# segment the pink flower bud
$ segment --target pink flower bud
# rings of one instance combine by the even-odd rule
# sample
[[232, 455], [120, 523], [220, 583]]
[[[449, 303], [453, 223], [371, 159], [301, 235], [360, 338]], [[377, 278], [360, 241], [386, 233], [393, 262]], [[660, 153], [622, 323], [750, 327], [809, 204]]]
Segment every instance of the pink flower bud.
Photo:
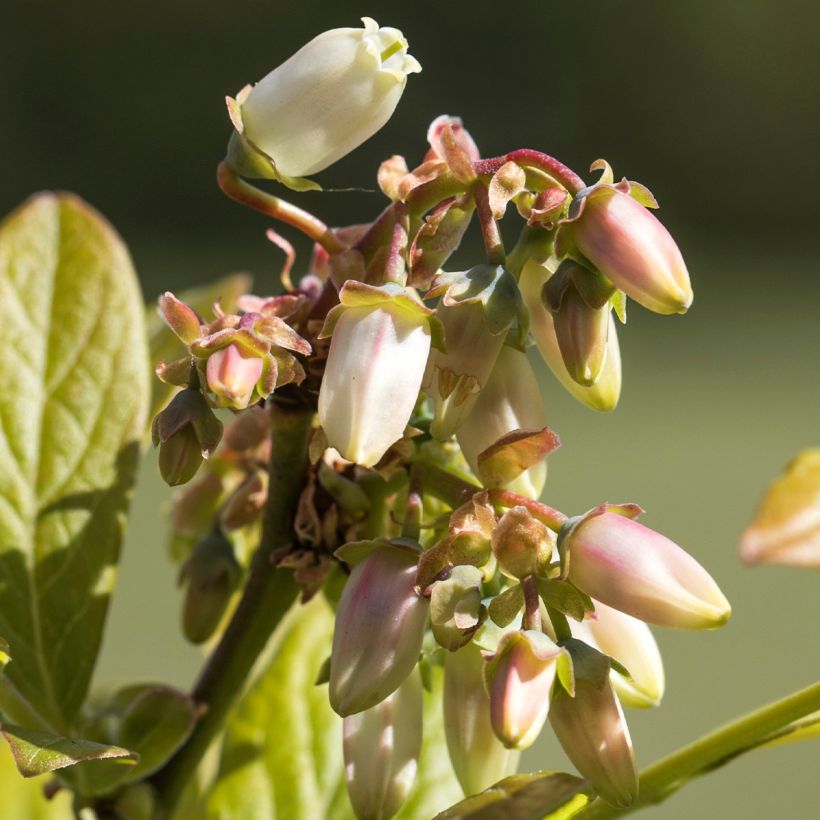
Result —
[[431, 338], [427, 317], [385, 301], [378, 305], [349, 307], [343, 312], [335, 326], [319, 397], [319, 417], [330, 445], [338, 450], [344, 458], [369, 467], [377, 463], [391, 445], [401, 438], [416, 403], [430, 348]]
[[[486, 385], [479, 395], [471, 411], [463, 421], [457, 433], [457, 440], [464, 456], [474, 473], [478, 474], [478, 456], [486, 449], [508, 433], [518, 429], [536, 430], [546, 427], [546, 417], [537, 380], [525, 354], [505, 345], [501, 350]], [[526, 470], [505, 487], [510, 490], [536, 500], [540, 495], [547, 479], [547, 462], [543, 459]]]
[[697, 561], [666, 537], [631, 519], [615, 513], [594, 511], [586, 516], [569, 531], [564, 547], [569, 553], [569, 578], [575, 585], [594, 598], [612, 607], [649, 623], [687, 629], [707, 629], [721, 626], [731, 615], [730, 605], [716, 583]]
[[497, 651], [489, 661], [485, 673], [490, 702], [490, 718], [494, 732], [504, 745], [510, 748], [524, 749], [532, 745], [541, 731], [549, 710], [550, 694], [556, 673], [556, 663], [563, 650], [556, 645], [543, 633], [533, 630], [506, 633], [499, 643]]
[[685, 313], [691, 304], [693, 297], [688, 271], [677, 245], [667, 230], [649, 210], [627, 193], [608, 185], [596, 186], [586, 195], [581, 214], [561, 228], [570, 230], [573, 241], [584, 256], [617, 287], [646, 308], [660, 314]]
[[590, 780], [602, 799], [618, 807], [625, 807], [634, 802], [638, 792], [638, 775], [630, 736], [621, 706], [610, 684], [608, 676], [609, 661], [602, 655], [586, 647], [579, 641], [570, 641], [575, 683], [575, 692], [573, 697], [562, 687], [556, 686], [549, 712], [550, 722], [558, 740], [572, 762], [583, 776]]
[[209, 390], [215, 394], [219, 405], [242, 409], [247, 407], [263, 372], [263, 360], [257, 356], [250, 355], [235, 344], [231, 344], [226, 347], [216, 351], [208, 357], [206, 368], [206, 377]]
[[387, 820], [397, 812], [405, 801], [415, 782], [422, 739], [423, 715], [423, 697], [420, 676], [415, 670], [397, 690], [376, 705], [366, 710], [343, 718], [343, 745], [347, 790], [355, 815], [360, 820]]
[[419, 657], [428, 613], [428, 601], [415, 593], [417, 561], [411, 552], [387, 546], [377, 548], [353, 568], [338, 604], [332, 649], [329, 692], [331, 706], [340, 715], [347, 716], [370, 708], [394, 692], [412, 671]]
[[485, 663], [480, 650], [473, 642], [456, 651], [445, 654], [443, 705], [445, 732], [450, 759], [455, 773], [466, 795], [476, 794], [515, 772], [520, 754], [517, 750], [508, 749], [496, 738], [490, 719], [490, 703], [483, 680]]
[[630, 675], [626, 677], [614, 668], [609, 671], [610, 681], [621, 702], [626, 706], [637, 708], [658, 706], [664, 693], [665, 683], [663, 663], [657, 644], [648, 626], [642, 621], [605, 605], [599, 601], [594, 601], [595, 610], [594, 617], [588, 618], [579, 624], [572, 623], [573, 634], [591, 646], [616, 660], [626, 668]]

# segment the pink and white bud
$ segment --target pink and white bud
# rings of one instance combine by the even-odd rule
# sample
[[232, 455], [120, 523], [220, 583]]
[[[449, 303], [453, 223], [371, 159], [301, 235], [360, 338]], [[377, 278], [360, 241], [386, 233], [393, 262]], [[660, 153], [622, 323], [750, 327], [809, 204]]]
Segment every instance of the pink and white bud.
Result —
[[686, 313], [692, 302], [693, 295], [688, 272], [677, 244], [662, 223], [643, 205], [627, 193], [612, 186], [596, 186], [586, 195], [581, 214], [561, 229], [569, 228], [574, 242], [582, 254], [618, 288], [647, 309], [660, 314]]
[[422, 740], [423, 718], [423, 696], [420, 675], [415, 670], [395, 692], [376, 705], [364, 711], [345, 717], [343, 723], [343, 746], [346, 784], [351, 805], [358, 820], [388, 820], [396, 814], [405, 801], [415, 782]]
[[523, 267], [519, 283], [520, 293], [529, 313], [531, 330], [541, 356], [564, 387], [578, 400], [593, 409], [606, 412], [616, 408], [620, 396], [622, 377], [620, 352], [615, 321], [610, 313], [606, 337], [606, 352], [596, 383], [587, 386], [577, 382], [568, 371], [558, 342], [553, 316], [542, 301], [541, 294], [544, 283], [551, 274], [546, 266], [534, 260], [528, 260]]
[[731, 613], [731, 606], [714, 580], [696, 560], [669, 539], [631, 519], [612, 512], [595, 512], [584, 517], [567, 535], [564, 547], [569, 553], [569, 578], [577, 586], [592, 597], [612, 607], [649, 623], [686, 629], [707, 629], [719, 627], [727, 621]]
[[479, 302], [466, 302], [449, 305], [441, 303], [436, 313], [443, 326], [447, 352], [433, 351], [430, 357], [425, 378], [424, 389], [433, 400], [435, 416], [430, 429], [435, 439], [444, 440], [456, 433], [476, 402], [480, 393], [487, 383], [506, 336], [504, 332], [493, 334], [488, 330], [485, 305]]
[[444, 664], [443, 714], [447, 745], [453, 769], [466, 796], [480, 792], [516, 771], [520, 752], [505, 747], [496, 736], [490, 720], [490, 702], [484, 685], [484, 668], [486, 664], [477, 645], [471, 642], [457, 651], [446, 653]]
[[[457, 440], [464, 456], [474, 473], [478, 474], [478, 456], [486, 449], [508, 433], [518, 429], [543, 429], [546, 425], [546, 415], [537, 381], [525, 354], [508, 346], [503, 345], [486, 385], [478, 397], [471, 411], [462, 422], [457, 434]], [[534, 499], [540, 496], [547, 478], [547, 461], [543, 460], [528, 468], [504, 488]]]
[[226, 347], [216, 351], [208, 357], [206, 367], [206, 377], [208, 388], [217, 398], [217, 405], [237, 409], [246, 409], [263, 372], [263, 360], [257, 356], [251, 355], [236, 344], [231, 344]]
[[241, 118], [246, 138], [272, 159], [281, 175], [300, 177], [320, 172], [350, 152], [379, 130], [389, 119], [396, 107], [406, 84], [407, 75], [421, 70], [419, 63], [407, 53], [408, 44], [401, 32], [395, 28], [381, 27], [372, 19], [364, 17], [364, 28], [340, 28], [323, 32], [262, 79], [244, 96], [240, 94], [237, 101], [241, 106]]
[[648, 626], [642, 621], [599, 602], [594, 600], [595, 615], [579, 623], [572, 622], [572, 631], [574, 636], [616, 660], [628, 670], [630, 676], [626, 677], [614, 667], [609, 674], [611, 684], [623, 705], [635, 708], [647, 708], [659, 705], [664, 693], [665, 679], [662, 658], [656, 642]]
[[552, 687], [557, 671], [557, 661], [564, 651], [542, 632], [529, 630], [506, 633], [502, 638], [495, 653], [485, 667], [485, 678], [490, 701], [490, 720], [496, 735], [507, 748], [523, 749], [532, 745], [540, 733], [548, 714]]
[[605, 657], [575, 642], [569, 642], [574, 650], [577, 646], [581, 652], [572, 651], [575, 685], [574, 697], [562, 687], [556, 686], [549, 712], [550, 723], [562, 747], [579, 772], [592, 783], [601, 798], [616, 807], [626, 807], [633, 803], [638, 793], [638, 775], [631, 739], [621, 706], [609, 681], [607, 671], [609, 664]]
[[368, 467], [377, 463], [391, 445], [401, 438], [417, 400], [431, 344], [428, 317], [387, 302], [373, 306], [356, 306], [345, 309], [335, 325], [318, 403], [319, 418], [329, 443], [346, 459]]
[[408, 551], [386, 546], [377, 548], [353, 568], [338, 604], [332, 647], [329, 692], [331, 707], [343, 717], [357, 713], [376, 705], [396, 690], [412, 671], [419, 658], [429, 609], [428, 601], [415, 593], [417, 559]]

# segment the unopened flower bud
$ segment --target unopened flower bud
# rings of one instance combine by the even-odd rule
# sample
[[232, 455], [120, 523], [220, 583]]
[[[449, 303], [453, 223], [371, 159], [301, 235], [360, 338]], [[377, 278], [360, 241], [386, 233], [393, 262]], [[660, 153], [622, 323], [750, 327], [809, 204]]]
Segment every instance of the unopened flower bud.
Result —
[[659, 705], [664, 692], [665, 682], [663, 663], [657, 644], [648, 626], [642, 621], [605, 605], [599, 601], [594, 601], [595, 610], [594, 616], [572, 626], [573, 634], [586, 643], [618, 661], [630, 673], [628, 678], [615, 668], [610, 669], [610, 682], [623, 705], [635, 708], [645, 708]]
[[608, 319], [608, 329], [606, 335], [606, 354], [597, 379], [593, 384], [586, 386], [576, 381], [567, 369], [558, 340], [553, 316], [542, 301], [542, 288], [551, 271], [535, 260], [528, 260], [524, 265], [519, 282], [520, 291], [529, 314], [532, 333], [541, 356], [564, 387], [577, 399], [594, 410], [611, 411], [616, 407], [620, 396], [622, 375], [620, 353], [615, 322], [611, 314]]
[[422, 739], [423, 717], [423, 696], [420, 675], [414, 670], [397, 690], [379, 703], [364, 711], [345, 717], [343, 723], [343, 744], [346, 782], [351, 805], [358, 820], [388, 820], [395, 815], [405, 801], [415, 782]]
[[570, 220], [559, 229], [570, 232], [572, 240], [583, 255], [618, 288], [647, 309], [660, 314], [685, 313], [691, 304], [693, 297], [688, 271], [677, 245], [667, 230], [650, 211], [628, 193], [610, 185], [596, 185], [585, 195], [577, 216], [573, 217], [573, 208], [570, 209]]
[[493, 532], [491, 541], [493, 553], [501, 570], [509, 576], [520, 579], [537, 574], [546, 568], [551, 559], [555, 538], [551, 531], [541, 522], [534, 518], [524, 506], [516, 506], [506, 511]]
[[191, 387], [179, 392], [164, 410], [155, 417], [152, 426], [152, 439], [155, 446], [159, 446], [159, 469], [164, 480], [171, 486], [183, 484], [190, 480], [197, 471], [204, 457], [208, 457], [218, 444], [222, 433], [222, 424], [216, 417], [199, 391]]
[[[547, 306], [553, 317], [556, 336], [565, 366], [573, 380], [586, 387], [593, 385], [600, 378], [606, 359], [611, 307], [608, 301], [593, 306], [587, 303], [574, 278], [591, 279], [593, 274], [571, 260], [565, 260], [545, 287]], [[558, 284], [557, 288], [550, 289], [554, 282]]]
[[257, 356], [252, 355], [242, 349], [236, 344], [231, 344], [226, 347], [216, 351], [208, 357], [206, 368], [206, 377], [209, 390], [216, 395], [218, 405], [240, 409], [247, 407], [263, 372], [263, 360]]
[[179, 583], [186, 586], [182, 620], [184, 636], [192, 643], [199, 644], [208, 640], [216, 631], [239, 584], [241, 576], [241, 569], [235, 557], [232, 544], [221, 532], [215, 531], [198, 542], [187, 560], [180, 569]]
[[292, 177], [303, 177], [323, 170], [350, 152], [379, 130], [391, 116], [402, 94], [408, 74], [420, 71], [422, 67], [407, 52], [407, 43], [399, 29], [381, 28], [371, 18], [363, 18], [364, 29], [344, 28], [329, 30], [317, 36], [251, 88], [240, 93], [236, 101], [244, 138], [271, 160], [280, 174]]
[[268, 495], [268, 480], [266, 472], [259, 470], [253, 470], [233, 492], [225, 502], [219, 514], [220, 523], [224, 530], [229, 531], [238, 529], [254, 522], [259, 516], [266, 503]]
[[564, 546], [569, 554], [569, 578], [579, 588], [594, 598], [612, 607], [649, 623], [686, 629], [706, 629], [718, 627], [727, 621], [731, 613], [730, 605], [714, 580], [696, 560], [669, 539], [631, 519], [615, 513], [596, 511], [587, 515], [569, 530]]
[[[546, 427], [546, 415], [537, 381], [525, 354], [508, 346], [503, 345], [486, 385], [479, 395], [471, 411], [463, 421], [457, 433], [457, 440], [464, 456], [474, 473], [478, 474], [478, 457], [484, 450], [509, 433], [517, 429], [536, 430]], [[540, 496], [547, 478], [547, 460], [542, 460], [527, 469], [505, 487], [511, 491], [536, 499]]]
[[479, 648], [472, 642], [453, 653], [446, 653], [444, 667], [443, 715], [448, 750], [453, 769], [466, 796], [476, 794], [516, 771], [520, 752], [506, 748], [495, 735], [490, 718], [490, 703], [484, 683], [484, 661]]
[[444, 327], [446, 352], [435, 351], [431, 354], [427, 370], [424, 389], [433, 400], [435, 416], [430, 429], [436, 439], [445, 440], [458, 430], [486, 385], [505, 338], [505, 333], [491, 333], [488, 328], [484, 304], [477, 302], [457, 302], [453, 304], [441, 304], [436, 312]]
[[494, 732], [504, 745], [510, 748], [524, 749], [532, 745], [541, 731], [549, 710], [550, 694], [557, 670], [558, 659], [564, 651], [550, 640], [544, 633], [533, 630], [511, 632], [503, 636], [494, 655], [484, 670], [490, 702], [490, 717]]
[[417, 558], [402, 549], [385, 546], [379, 547], [354, 567], [341, 596], [337, 610], [332, 650], [329, 692], [331, 706], [340, 715], [347, 716], [370, 708], [394, 692], [410, 673], [418, 660], [428, 613], [428, 601], [415, 593], [415, 582]]
[[329, 444], [348, 460], [369, 467], [377, 463], [391, 445], [401, 438], [417, 400], [431, 344], [429, 313], [420, 303], [411, 305], [411, 298], [390, 299], [391, 289], [369, 288], [370, 291], [383, 290], [385, 298], [375, 304], [345, 303], [349, 293], [369, 286], [351, 287], [349, 282], [340, 293], [343, 308], [332, 330], [332, 338], [318, 402], [319, 417]]
[[638, 775], [631, 740], [622, 709], [609, 681], [609, 662], [606, 657], [575, 639], [565, 643], [572, 657], [575, 686], [574, 698], [561, 686], [556, 686], [549, 712], [550, 723], [565, 752], [581, 774], [591, 781], [596, 790], [605, 801], [617, 807], [625, 807], [634, 802], [638, 792]]

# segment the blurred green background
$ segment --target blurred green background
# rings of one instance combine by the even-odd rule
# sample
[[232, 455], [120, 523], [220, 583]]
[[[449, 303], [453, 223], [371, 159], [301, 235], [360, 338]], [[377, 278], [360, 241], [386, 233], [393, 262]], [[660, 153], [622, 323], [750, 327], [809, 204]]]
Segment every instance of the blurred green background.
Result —
[[[820, 292], [817, 240], [820, 126], [819, 6], [815, 0], [593, 0], [487, 3], [449, 2], [382, 3], [155, 0], [0, 0], [0, 214], [38, 188], [75, 190], [108, 216], [130, 245], [148, 298], [241, 269], [256, 273], [258, 292], [270, 290], [281, 259], [264, 237], [265, 219], [225, 200], [212, 180], [229, 132], [222, 98], [261, 76], [322, 29], [355, 24], [362, 13], [403, 29], [425, 71], [411, 78], [396, 116], [370, 142], [320, 177], [326, 187], [374, 186], [379, 161], [392, 153], [404, 154], [411, 165], [423, 155], [426, 124], [440, 112], [461, 115], [487, 157], [518, 147], [541, 147], [580, 171], [602, 155], [622, 174], [646, 183], [662, 203], [661, 217], [679, 241], [692, 273], [696, 299], [688, 316], [663, 319], [632, 305], [628, 325], [621, 330], [625, 391], [616, 413], [603, 417], [574, 403], [539, 363], [550, 420], [564, 444], [551, 461], [547, 500], [573, 514], [602, 501], [639, 501], [648, 511], [644, 521], [684, 545], [714, 574], [735, 607], [728, 627], [713, 634], [658, 633], [667, 664], [668, 693], [661, 710], [629, 716], [639, 760], [644, 765], [728, 718], [820, 678], [820, 575], [783, 568], [743, 569], [736, 557], [737, 539], [767, 482], [795, 452], [818, 441], [820, 386]], [[146, 457], [98, 679], [102, 683], [154, 678], [188, 685], [200, 659], [171, 626], [178, 620], [174, 569], [165, 555], [163, 512], [170, 496], [157, 482], [153, 454]], [[814, 818], [820, 804], [820, 744], [807, 743], [753, 754], [686, 788], [667, 804], [644, 813], [654, 818]], [[334, 225], [365, 221], [382, 207], [379, 193], [304, 194], [297, 199]], [[569, 766], [549, 739], [524, 757], [529, 769]], [[466, 265], [480, 253], [475, 243], [458, 257]]]

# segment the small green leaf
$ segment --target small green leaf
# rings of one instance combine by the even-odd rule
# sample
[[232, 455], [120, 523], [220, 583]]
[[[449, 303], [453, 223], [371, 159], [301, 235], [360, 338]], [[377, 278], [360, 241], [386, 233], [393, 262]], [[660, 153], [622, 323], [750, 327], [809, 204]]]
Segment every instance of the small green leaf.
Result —
[[114, 710], [105, 725], [115, 727], [111, 733], [113, 742], [132, 750], [138, 755], [139, 762], [132, 767], [124, 768], [111, 761], [92, 765], [83, 764], [68, 772], [65, 778], [76, 791], [87, 796], [106, 794], [125, 783], [143, 779], [155, 771], [187, 740], [195, 724], [196, 710], [193, 702], [186, 694], [165, 686], [132, 686], [116, 695], [112, 705]]
[[126, 749], [85, 740], [68, 738], [48, 733], [11, 725], [4, 725], [0, 731], [8, 744], [20, 774], [27, 778], [36, 776], [74, 765], [83, 761], [116, 759], [123, 765], [134, 765], [139, 759], [138, 755]]
[[85, 697], [102, 636], [142, 434], [144, 430], [149, 387], [142, 298], [127, 250], [112, 228], [84, 202], [69, 194], [43, 193], [32, 198], [0, 224], [0, 373], [0, 413], [4, 435], [0, 439], [0, 633], [13, 644], [14, 660], [0, 680], [0, 706], [8, 718], [20, 723], [46, 725], [65, 735]]
[[[161, 318], [155, 304], [150, 304], [147, 308], [146, 319], [150, 358], [150, 373], [152, 393], [149, 421], [167, 404], [176, 388], [160, 381], [153, 373], [153, 368], [160, 362], [171, 362], [187, 354], [187, 349]], [[249, 291], [252, 281], [248, 274], [236, 273], [209, 284], [184, 291], [178, 296], [179, 300], [192, 308], [203, 318], [207, 320], [211, 316], [212, 305], [218, 301], [224, 311], [229, 313], [235, 311], [238, 298]]]
[[3, 818], [26, 820], [72, 820], [75, 816], [72, 810], [72, 795], [66, 790], [62, 790], [49, 799], [44, 794], [43, 779], [22, 779], [6, 743], [0, 743], [0, 805]]
[[481, 793], [463, 800], [437, 816], [434, 820], [542, 820], [557, 820], [570, 817], [588, 803], [592, 789], [587, 782], [577, 777], [559, 772], [538, 772], [531, 774], [521, 774], [508, 777]]

